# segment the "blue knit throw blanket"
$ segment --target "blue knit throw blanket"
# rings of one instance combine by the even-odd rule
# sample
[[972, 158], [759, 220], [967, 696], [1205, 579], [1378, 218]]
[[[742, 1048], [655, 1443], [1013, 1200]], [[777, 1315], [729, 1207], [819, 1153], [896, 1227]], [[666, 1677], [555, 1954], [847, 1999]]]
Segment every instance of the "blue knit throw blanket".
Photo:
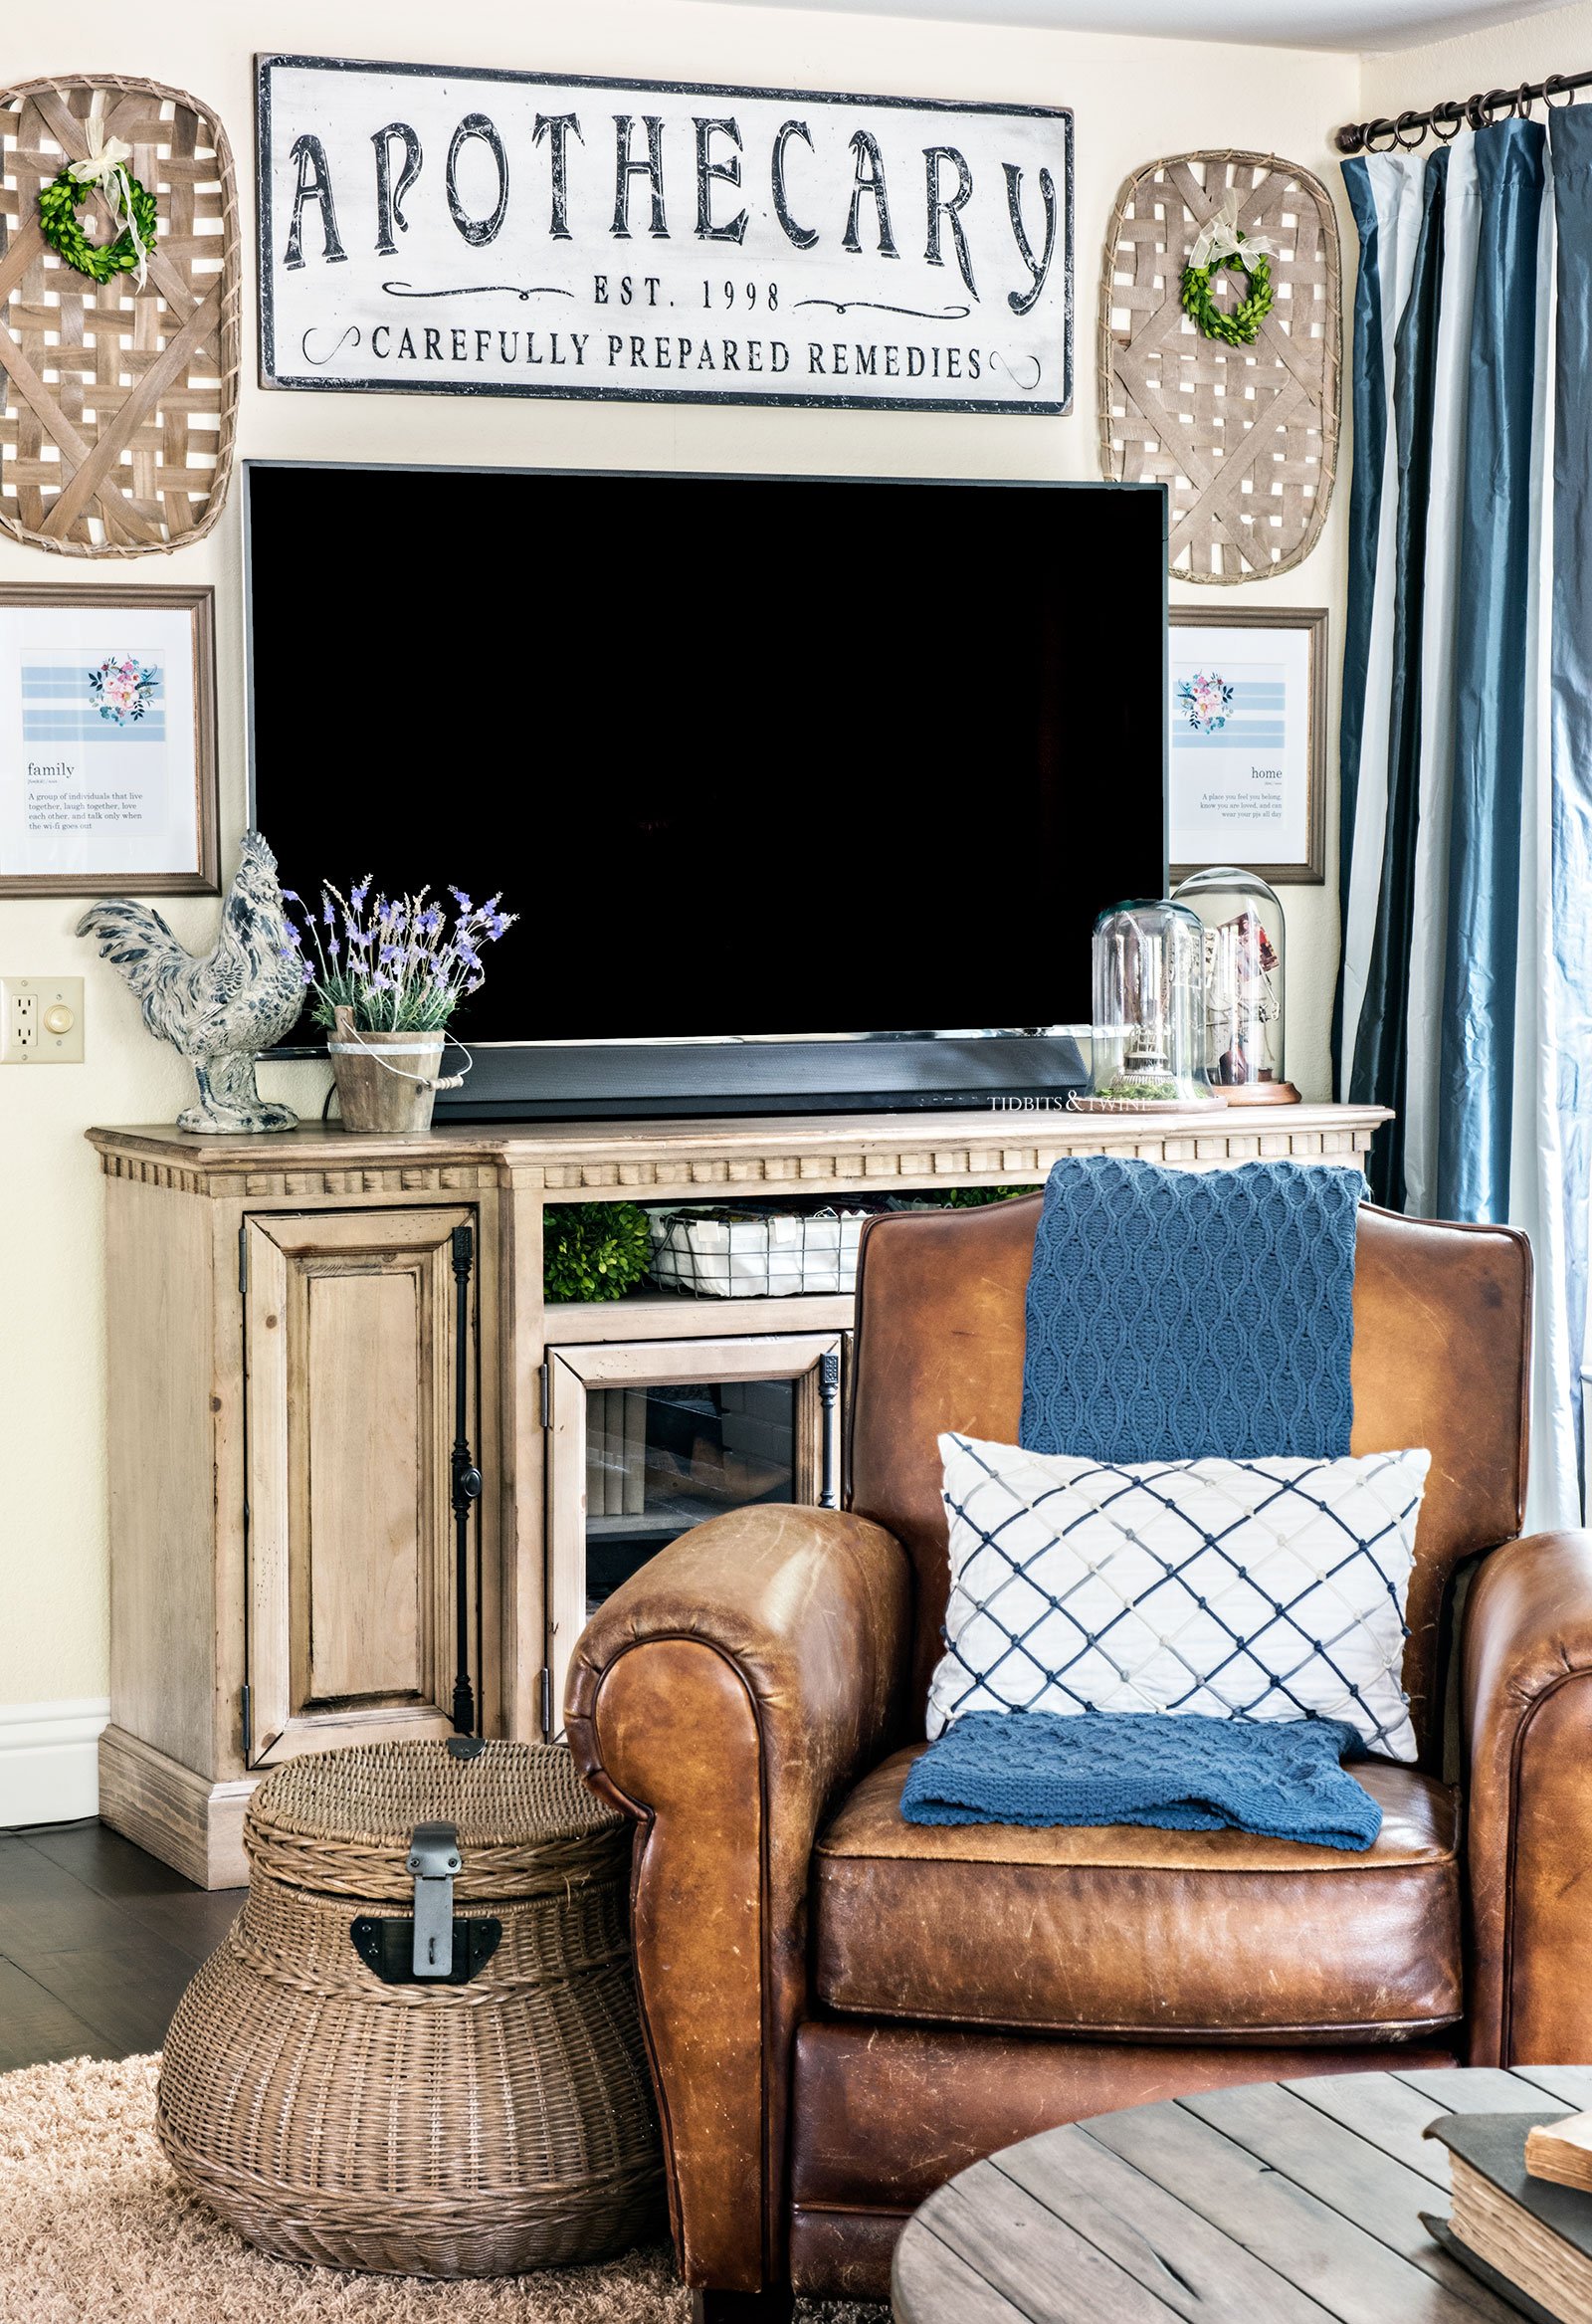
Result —
[[1369, 1849], [1381, 1827], [1381, 1807], [1340, 1765], [1340, 1758], [1361, 1755], [1360, 1739], [1346, 1724], [1321, 1719], [1276, 1722], [1183, 1715], [1009, 1713], [979, 1711], [961, 1717], [911, 1766], [900, 1800], [903, 1818], [921, 1824], [1007, 1823], [1031, 1826], [1136, 1824], [1183, 1830], [1236, 1829], [1349, 1850]]
[[1197, 1458], [1339, 1457], [1348, 1453], [1352, 1407], [1349, 1373], [1356, 1210], [1365, 1186], [1358, 1169], [1273, 1161], [1201, 1172], [1104, 1156], [1058, 1161], [1047, 1184], [1028, 1287], [1027, 1340], [1020, 1440], [1025, 1449], [1124, 1463]]
[[[1352, 1300], [1356, 1213], [1365, 1185], [1357, 1169], [1275, 1161], [1202, 1173], [1131, 1160], [1094, 1157], [1058, 1161], [1047, 1184], [1029, 1283], [1021, 1445], [1109, 1462], [1346, 1456], [1350, 1448]], [[902, 1816], [917, 1822], [1133, 1823], [1192, 1829], [1237, 1828], [1356, 1850], [1370, 1847], [1381, 1825], [1381, 1808], [1338, 1763], [1353, 1731], [1336, 1723], [1221, 1721], [1195, 1715], [977, 1713], [956, 1720], [911, 1769], [902, 1797]]]

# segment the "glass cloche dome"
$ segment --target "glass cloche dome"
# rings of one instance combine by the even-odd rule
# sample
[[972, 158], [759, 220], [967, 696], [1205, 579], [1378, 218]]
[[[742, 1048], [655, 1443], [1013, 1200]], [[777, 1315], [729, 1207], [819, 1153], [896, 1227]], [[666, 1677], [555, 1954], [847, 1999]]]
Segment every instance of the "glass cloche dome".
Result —
[[1195, 912], [1172, 900], [1124, 902], [1099, 915], [1093, 937], [1093, 1065], [1090, 1095], [1074, 1103], [1094, 1111], [1182, 1111], [1221, 1105], [1207, 1072], [1204, 1012], [1203, 927]]
[[1298, 1102], [1298, 1092], [1286, 1078], [1285, 1037], [1286, 923], [1282, 905], [1275, 891], [1258, 875], [1230, 865], [1199, 871], [1176, 888], [1175, 902], [1195, 913], [1202, 924], [1205, 964], [1204, 1055], [1212, 1084], [1229, 1104], [1270, 1104]]

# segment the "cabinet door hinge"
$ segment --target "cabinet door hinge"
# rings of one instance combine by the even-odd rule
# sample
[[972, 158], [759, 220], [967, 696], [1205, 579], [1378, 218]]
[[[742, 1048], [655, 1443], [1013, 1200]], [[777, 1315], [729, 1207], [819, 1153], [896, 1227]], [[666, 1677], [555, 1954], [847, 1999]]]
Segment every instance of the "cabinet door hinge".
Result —
[[252, 1760], [254, 1746], [252, 1712], [252, 1687], [246, 1682], [240, 1688], [240, 1702], [242, 1753], [246, 1765]]
[[241, 1295], [248, 1296], [249, 1281], [248, 1223], [244, 1222], [239, 1227], [239, 1260], [238, 1287]]
[[548, 1364], [544, 1362], [538, 1368], [540, 1409], [540, 1425], [545, 1430], [550, 1427], [550, 1376]]
[[549, 1668], [543, 1665], [539, 1674], [539, 1683], [541, 1722], [544, 1737], [550, 1739], [552, 1732], [551, 1682]]
[[823, 1433], [822, 1460], [819, 1502], [825, 1508], [839, 1507], [842, 1457], [840, 1399], [841, 1362], [838, 1351], [826, 1351], [819, 1358], [819, 1386]]

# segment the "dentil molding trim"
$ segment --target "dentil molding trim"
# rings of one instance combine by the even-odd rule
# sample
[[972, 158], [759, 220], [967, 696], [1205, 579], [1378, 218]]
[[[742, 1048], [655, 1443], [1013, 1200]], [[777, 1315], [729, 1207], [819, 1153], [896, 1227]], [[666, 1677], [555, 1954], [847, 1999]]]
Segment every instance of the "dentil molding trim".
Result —
[[1272, 1158], [1357, 1162], [1388, 1116], [1379, 1107], [1303, 1105], [1194, 1115], [1105, 1117], [1054, 1110], [871, 1116], [447, 1127], [404, 1140], [361, 1139], [308, 1126], [287, 1135], [205, 1141], [158, 1128], [90, 1130], [106, 1175], [185, 1194], [268, 1202], [426, 1198], [498, 1189], [569, 1198], [606, 1193], [615, 1198], [693, 1198], [695, 1189], [776, 1185], [783, 1191], [851, 1184], [998, 1183], [1028, 1178], [1040, 1183], [1063, 1154], [1116, 1153], [1193, 1167]]

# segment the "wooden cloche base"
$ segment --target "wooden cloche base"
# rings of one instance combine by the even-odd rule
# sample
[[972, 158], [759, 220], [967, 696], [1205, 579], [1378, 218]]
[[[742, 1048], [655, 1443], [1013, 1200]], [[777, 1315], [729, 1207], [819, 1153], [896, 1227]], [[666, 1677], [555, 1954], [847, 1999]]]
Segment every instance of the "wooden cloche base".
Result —
[[1221, 1092], [1228, 1106], [1271, 1106], [1301, 1103], [1300, 1094], [1292, 1083], [1269, 1080], [1258, 1080], [1247, 1084], [1221, 1085]]

